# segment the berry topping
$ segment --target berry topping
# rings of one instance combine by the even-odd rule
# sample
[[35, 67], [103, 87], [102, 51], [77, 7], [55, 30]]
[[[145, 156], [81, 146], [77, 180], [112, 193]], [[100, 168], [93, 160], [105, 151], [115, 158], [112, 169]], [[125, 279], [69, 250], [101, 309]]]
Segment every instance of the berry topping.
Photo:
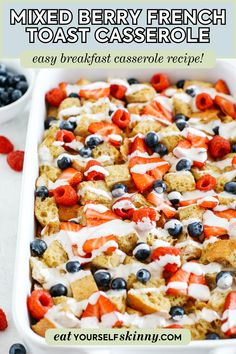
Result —
[[220, 338], [220, 337], [217, 333], [211, 332], [212, 333], [208, 333], [205, 338], [207, 340], [219, 340]]
[[95, 160], [89, 160], [85, 168], [84, 173], [86, 180], [91, 181], [104, 180], [107, 172], [105, 168], [101, 165], [101, 163]]
[[26, 354], [26, 350], [24, 346], [23, 345], [19, 343], [16, 343], [12, 345], [9, 350], [9, 354]]
[[181, 132], [187, 125], [187, 124], [185, 120], [178, 119], [176, 122], [177, 129], [178, 128]]
[[196, 105], [199, 110], [205, 110], [210, 109], [213, 105], [213, 101], [210, 95], [206, 93], [201, 93], [196, 96]]
[[112, 122], [118, 126], [118, 127], [122, 129], [126, 128], [129, 124], [131, 120], [130, 113], [127, 111], [123, 109], [118, 109], [113, 113], [112, 118]]
[[153, 75], [150, 81], [150, 82], [154, 88], [157, 92], [161, 92], [168, 88], [170, 86], [170, 82], [166, 74], [160, 73], [156, 73], [158, 74]]
[[174, 321], [178, 321], [182, 319], [185, 313], [184, 308], [180, 306], [172, 306], [170, 309], [169, 313], [171, 317]]
[[90, 148], [91, 149], [95, 148], [97, 146], [103, 142], [103, 141], [100, 136], [96, 135], [91, 135], [87, 137], [85, 141], [86, 146]]
[[215, 135], [219, 135], [219, 126], [215, 126], [212, 130], [213, 131]]
[[113, 198], [117, 198], [121, 197], [127, 193], [128, 193], [128, 189], [127, 186], [121, 183], [119, 183], [115, 184], [112, 188], [112, 191], [111, 191]]
[[185, 114], [180, 113], [178, 115], [177, 113], [174, 117], [174, 121], [177, 122], [178, 120], [182, 120], [180, 121], [184, 120], [184, 121], [188, 120], [187, 116], [183, 115]]
[[216, 159], [221, 158], [222, 158], [229, 153], [230, 153], [231, 149], [231, 147], [229, 141], [224, 138], [220, 136], [214, 136], [211, 141], [210, 139], [209, 146], [209, 152], [212, 157]]
[[45, 186], [41, 186], [37, 188], [36, 191], [36, 196], [45, 199], [43, 198], [47, 198], [49, 195], [49, 191], [47, 187]]
[[172, 219], [168, 221], [167, 221], [164, 226], [164, 229], [166, 229], [170, 235], [174, 237], [178, 236], [182, 233], [183, 229], [182, 223], [178, 220], [176, 219]]
[[10, 152], [7, 156], [7, 161], [10, 167], [14, 170], [18, 172], [21, 172], [23, 170], [24, 158], [24, 151], [17, 150]]
[[190, 87], [186, 89], [185, 92], [192, 97], [195, 97], [196, 95], [196, 89], [194, 87]]
[[63, 130], [65, 129], [58, 131], [57, 135], [56, 136], [56, 140], [59, 141], [66, 143], [69, 143], [76, 139], [74, 134], [71, 131], [67, 130]]
[[61, 122], [59, 127], [61, 130], [65, 130], [73, 132], [76, 126], [75, 126], [74, 122], [73, 122], [66, 120]]
[[146, 269], [140, 269], [136, 274], [136, 279], [144, 284], [148, 282], [149, 281], [151, 277], [151, 273]]
[[79, 152], [80, 156], [84, 158], [87, 158], [91, 157], [92, 153], [92, 150], [88, 147], [84, 147], [80, 149]]
[[228, 86], [224, 80], [221, 79], [217, 81], [215, 85], [215, 88], [217, 92], [223, 93], [227, 95], [230, 95], [230, 91], [228, 87]]
[[111, 274], [106, 270], [99, 270], [94, 273], [94, 278], [98, 287], [104, 290], [107, 290], [109, 287], [111, 280]]
[[149, 257], [151, 253], [150, 246], [143, 242], [139, 243], [138, 243], [133, 251], [133, 254], [136, 259], [140, 261], [144, 261], [145, 260]]
[[229, 182], [225, 183], [224, 187], [224, 191], [229, 192], [227, 193], [231, 193], [235, 195], [236, 195], [236, 182]]
[[9, 139], [4, 136], [0, 136], [0, 153], [3, 154], [7, 154], [13, 151], [14, 147], [12, 143], [11, 143]]
[[183, 159], [185, 158], [181, 159], [180, 159], [176, 165], [176, 171], [189, 171], [191, 170], [192, 162], [191, 160], [187, 159]]
[[4, 331], [8, 326], [8, 324], [6, 316], [4, 311], [0, 308], [0, 331]]
[[139, 84], [140, 83], [138, 79], [134, 78], [130, 78], [126, 81], [128, 81], [129, 85]]
[[177, 191], [173, 191], [169, 193], [168, 196], [169, 201], [173, 204], [171, 205], [175, 205], [179, 204], [180, 200], [182, 199], [182, 195], [178, 192]]
[[216, 185], [216, 179], [212, 176], [208, 174], [205, 175], [201, 177], [200, 177], [196, 184], [196, 188], [202, 191], [208, 191], [214, 189]]
[[188, 224], [187, 228], [188, 232], [191, 237], [197, 237], [197, 238], [201, 236], [203, 231], [203, 224], [200, 222], [194, 222], [189, 224]]
[[180, 89], [183, 89], [185, 82], [185, 80], [180, 80], [176, 82], [176, 87]]
[[115, 84], [111, 84], [110, 87], [110, 92], [111, 96], [115, 97], [117, 99], [122, 100], [124, 97], [127, 90], [127, 87], [122, 85]]
[[154, 152], [160, 155], [160, 157], [164, 156], [164, 155], [168, 154], [168, 150], [166, 146], [164, 144], [160, 143], [153, 149], [154, 151]]
[[63, 171], [59, 177], [59, 180], [62, 180], [68, 182], [72, 187], [76, 186], [82, 181], [83, 177], [83, 173], [71, 167], [66, 168], [68, 169], [63, 170]]
[[66, 268], [67, 272], [71, 273], [75, 273], [81, 270], [81, 266], [79, 261], [70, 261], [66, 263]]
[[53, 300], [51, 296], [47, 291], [43, 290], [34, 290], [28, 298], [27, 301], [28, 309], [32, 317], [38, 320], [39, 320], [44, 317], [44, 316], [50, 308], [54, 305]]
[[49, 129], [51, 125], [52, 122], [56, 120], [56, 117], [52, 117], [50, 116], [49, 118], [48, 116], [44, 122], [44, 126], [45, 130]]
[[66, 93], [62, 90], [59, 88], [54, 88], [52, 89], [46, 93], [45, 98], [47, 103], [53, 106], [58, 107], [62, 101], [66, 98]]
[[138, 224], [140, 223], [144, 223], [149, 222], [155, 223], [157, 214], [154, 208], [146, 207], [141, 207], [141, 208], [134, 211], [133, 216], [133, 221]]
[[49, 291], [52, 297], [65, 296], [67, 296], [67, 292], [68, 292], [67, 288], [62, 284], [58, 283], [60, 284], [57, 284], [51, 287]]
[[68, 185], [64, 185], [57, 187], [53, 192], [53, 194], [55, 198], [57, 204], [65, 206], [72, 206], [76, 204], [77, 204], [78, 198], [78, 196], [75, 190], [72, 186]]
[[73, 98], [79, 98], [79, 95], [77, 93], [73, 92], [71, 93], [70, 93], [68, 97]]
[[31, 255], [34, 256], [38, 257], [42, 256], [47, 249], [47, 245], [45, 241], [41, 239], [37, 238], [31, 242], [30, 245]]
[[221, 289], [225, 290], [230, 289], [233, 283], [233, 277], [231, 273], [227, 271], [220, 271], [216, 276], [216, 281], [217, 287]]
[[167, 188], [166, 183], [164, 181], [160, 180], [156, 180], [153, 184], [153, 190], [154, 188], [155, 192], [160, 193], [160, 194], [165, 192]]
[[149, 132], [145, 137], [145, 142], [148, 147], [154, 149], [156, 146], [157, 148], [158, 142], [159, 144], [159, 139], [158, 135], [154, 132]]
[[121, 290], [126, 289], [127, 284], [126, 283], [125, 279], [124, 279], [120, 277], [116, 278], [114, 278], [111, 283], [111, 289], [114, 290]]
[[71, 166], [72, 164], [72, 160], [67, 156], [61, 156], [63, 157], [59, 157], [57, 161], [57, 164], [59, 168], [63, 170]]

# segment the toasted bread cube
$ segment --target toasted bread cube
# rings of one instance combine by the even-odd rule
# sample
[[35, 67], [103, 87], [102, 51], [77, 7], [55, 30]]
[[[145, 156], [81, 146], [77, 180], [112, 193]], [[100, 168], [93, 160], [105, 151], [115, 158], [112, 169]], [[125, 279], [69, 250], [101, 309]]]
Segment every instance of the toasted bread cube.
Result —
[[182, 100], [178, 98], [174, 97], [173, 99], [174, 113], [175, 115], [179, 114], [183, 114], [188, 117], [191, 115], [192, 111], [190, 104], [189, 104]]
[[58, 107], [55, 107], [51, 105], [49, 105], [47, 111], [47, 116], [50, 117], [54, 117], [56, 121], [57, 118], [58, 112]]
[[97, 256], [91, 261], [91, 265], [99, 269], [110, 269], [114, 268], [118, 266], [123, 262], [124, 256], [121, 254], [120, 254], [113, 252], [111, 255], [103, 253]]
[[81, 106], [81, 103], [79, 98], [67, 97], [61, 103], [58, 109], [58, 118], [61, 119], [67, 119], [72, 116], [76, 116], [79, 112], [76, 108]]
[[127, 105], [127, 109], [129, 112], [129, 113], [133, 114], [140, 115], [142, 111], [146, 104], [147, 103], [131, 103]]
[[134, 309], [130, 307], [127, 307], [126, 310], [129, 315], [133, 315], [133, 314], [141, 316], [143, 316], [143, 313]]
[[59, 225], [59, 219], [58, 210], [54, 197], [49, 197], [44, 199], [44, 200], [39, 197], [36, 197], [35, 204], [35, 215], [37, 219], [42, 226], [45, 226], [50, 223], [51, 224]]
[[180, 207], [178, 210], [179, 219], [182, 221], [183, 220], [192, 219], [196, 218], [202, 220], [205, 209], [198, 206], [198, 205], [195, 204], [184, 207]]
[[96, 159], [105, 155], [106, 156], [110, 158], [105, 160], [104, 159], [103, 165], [106, 166], [112, 165], [118, 162], [119, 160], [119, 152], [115, 147], [110, 144], [106, 142], [105, 142], [95, 147], [92, 151], [92, 157]]
[[[172, 152], [173, 150], [178, 144], [181, 140], [184, 140], [184, 137], [179, 134], [179, 130], [175, 124], [172, 124], [172, 125], [161, 129], [160, 132], [159, 131], [161, 137], [160, 142], [164, 144], [167, 148], [169, 152]], [[173, 134], [173, 135], [170, 134], [174, 133]], [[178, 135], [175, 134], [178, 133]]]
[[[156, 93], [155, 89], [151, 86], [145, 85], [147, 86], [143, 88], [137, 91], [130, 94], [126, 94], [126, 99], [128, 103], [142, 103], [150, 101], [155, 97]], [[141, 88], [141, 84], [140, 87]]]
[[186, 305], [187, 301], [188, 301], [188, 297], [186, 296], [179, 296], [167, 295], [168, 300], [169, 299], [171, 306], [171, 307], [174, 306], [179, 306], [184, 307], [182, 306]]
[[60, 243], [56, 240], [54, 240], [49, 246], [43, 255], [43, 259], [48, 266], [51, 267], [56, 267], [68, 261], [68, 257], [66, 252]]
[[231, 181], [231, 179], [227, 178], [227, 177], [223, 175], [221, 176], [220, 176], [216, 179], [216, 183], [215, 190], [218, 194], [219, 193], [224, 191], [224, 187], [226, 183]]
[[80, 200], [82, 205], [83, 205], [88, 201], [96, 201], [99, 203], [104, 204], [108, 206], [110, 206], [112, 199], [112, 198], [111, 194], [104, 181], [84, 181], [86, 182], [81, 182], [78, 187], [78, 193], [81, 198]]
[[210, 88], [214, 86], [213, 85], [212, 83], [199, 80], [186, 80], [184, 84], [184, 88], [183, 86], [184, 91], [190, 86], [196, 86], [203, 87], [208, 88], [206, 87]]
[[224, 306], [226, 297], [230, 291], [230, 289], [227, 291], [220, 291], [220, 290], [216, 288], [211, 292], [211, 296], [207, 304], [211, 309], [217, 312], [223, 313], [224, 309]]
[[149, 288], [147, 292], [142, 292], [142, 289], [134, 290], [132, 289], [128, 291], [128, 306], [143, 313], [144, 314], [149, 314], [160, 311], [169, 313], [170, 307], [170, 302], [168, 298], [166, 297], [164, 293], [156, 291], [156, 289], [153, 290]]
[[39, 148], [39, 154], [43, 155], [45, 153], [44, 150], [46, 148], [48, 149], [52, 157], [55, 158], [57, 157], [65, 151], [63, 147], [59, 145], [53, 145], [54, 141], [55, 143], [57, 133], [59, 130], [59, 128], [57, 126], [53, 125], [44, 133], [44, 139], [40, 145]]
[[[199, 259], [201, 256], [202, 251], [201, 248], [195, 246], [194, 244], [190, 243], [181, 248], [181, 258], [184, 262], [184, 263], [189, 261]], [[177, 245], [178, 247], [178, 242]]]
[[76, 204], [76, 205], [68, 207], [69, 206], [65, 206], [59, 205], [58, 210], [60, 221], [67, 221], [74, 218], [77, 218], [79, 214], [80, 206]]
[[66, 303], [68, 299], [70, 299], [69, 297], [65, 296], [59, 296], [57, 297], [53, 297], [53, 299], [54, 305], [58, 305], [64, 303]]
[[207, 163], [206, 161], [206, 165], [202, 168], [200, 169], [196, 167], [192, 167], [191, 171], [195, 178], [197, 180], [206, 174], [211, 174], [213, 176], [217, 176], [219, 174], [220, 176], [221, 170], [219, 168], [211, 163]]
[[127, 185], [129, 185], [131, 181], [131, 177], [128, 166], [127, 164], [123, 164], [121, 165], [117, 165], [107, 166], [106, 169], [109, 174], [105, 177], [105, 181], [108, 187], [111, 188], [112, 188], [114, 184], [119, 183], [123, 183]]
[[39, 335], [39, 336], [44, 337], [45, 337], [46, 332], [48, 329], [52, 329], [56, 328], [55, 324], [53, 323], [45, 317], [44, 317], [34, 325], [32, 325], [32, 327], [33, 331]]
[[131, 138], [139, 133], [145, 135], [149, 132], [152, 131], [156, 132], [160, 131], [160, 130], [162, 126], [158, 121], [152, 120], [154, 121], [148, 120], [141, 120], [141, 121], [137, 123], [130, 134]]
[[122, 290], [118, 292], [110, 291], [106, 292], [106, 294], [113, 304], [115, 304], [119, 312], [120, 311], [121, 313], [125, 313], [126, 309], [126, 303], [127, 295], [126, 290], [122, 291]]
[[132, 201], [136, 208], [144, 207], [148, 207], [153, 206], [152, 204], [148, 202], [146, 198], [141, 194], [139, 193], [137, 193], [132, 196]]
[[214, 109], [208, 109], [204, 111], [196, 112], [192, 112], [190, 116], [190, 118], [197, 118], [201, 119], [200, 123], [205, 124], [213, 120], [219, 120], [219, 116], [218, 115], [220, 111], [219, 112], [219, 109], [212, 108]]
[[47, 165], [41, 165], [39, 168], [39, 170], [40, 176], [44, 176], [44, 178], [46, 178], [51, 181], [54, 182], [57, 180], [61, 173], [61, 170], [59, 168]]
[[165, 183], [166, 181], [167, 187], [169, 192], [174, 190], [180, 192], [192, 191], [195, 190], [195, 181], [193, 176], [191, 172], [187, 171], [182, 171], [178, 172], [172, 172], [165, 174], [164, 179]]
[[77, 301], [80, 301], [88, 299], [93, 293], [98, 291], [98, 289], [96, 283], [92, 274], [91, 275], [87, 275], [74, 281], [70, 284], [73, 296]]
[[117, 237], [118, 241], [119, 249], [127, 254], [129, 254], [131, 255], [133, 250], [135, 247], [138, 240], [138, 234], [135, 232], [133, 232], [124, 236], [121, 236]]
[[204, 263], [213, 262], [217, 262], [221, 264], [226, 267], [231, 267], [235, 268], [236, 266], [236, 240], [234, 239], [228, 239], [226, 240], [220, 240], [213, 243], [208, 244], [206, 248], [203, 249], [201, 260]]
[[80, 116], [79, 121], [76, 128], [75, 127], [74, 134], [77, 136], [87, 137], [90, 134], [88, 130], [90, 124], [98, 121], [98, 119], [92, 115], [86, 114], [84, 114]]

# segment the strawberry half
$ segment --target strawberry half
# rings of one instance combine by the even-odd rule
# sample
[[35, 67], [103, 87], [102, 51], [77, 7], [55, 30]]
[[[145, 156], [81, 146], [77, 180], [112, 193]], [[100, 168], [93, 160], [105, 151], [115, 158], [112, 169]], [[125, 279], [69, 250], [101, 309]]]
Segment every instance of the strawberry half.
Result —
[[229, 115], [230, 116], [234, 119], [236, 119], [236, 105], [232, 102], [222, 97], [217, 95], [216, 97], [215, 95], [214, 103], [219, 106], [221, 110], [225, 115]]
[[68, 182], [71, 186], [75, 186], [79, 184], [82, 181], [83, 177], [82, 173], [79, 171], [71, 167], [65, 169], [59, 177], [60, 180], [64, 180]]
[[[109, 236], [104, 236], [96, 238], [94, 238], [86, 240], [84, 244], [83, 245], [83, 251], [86, 253], [91, 253], [91, 252], [100, 248], [104, 245], [110, 241], [114, 241], [117, 242], [117, 237], [114, 235], [107, 235]], [[106, 251], [106, 253], [111, 253], [116, 250], [117, 246], [110, 246]]]
[[80, 225], [72, 222], [61, 222], [60, 225], [60, 230], [75, 232], [78, 232], [84, 227]]
[[146, 153], [148, 152], [148, 148], [145, 142], [145, 141], [144, 137], [136, 136], [134, 140], [131, 142], [129, 152], [131, 154], [136, 151], [143, 152], [141, 153]]
[[108, 97], [110, 94], [110, 87], [104, 87], [106, 88], [90, 89], [85, 89], [81, 88], [79, 94], [80, 97], [85, 99], [88, 100], [97, 100], [104, 97]]
[[167, 292], [166, 292], [168, 295], [179, 296], [187, 295], [188, 282], [190, 277], [190, 273], [185, 271], [181, 268], [177, 270], [170, 278], [167, 285]]
[[[166, 271], [174, 273], [176, 272], [180, 265], [180, 255], [181, 253], [179, 249], [174, 247], [159, 247], [155, 249], [154, 250], [151, 256], [152, 260], [157, 261], [158, 264]], [[162, 257], [168, 258], [169, 255], [172, 260], [171, 264], [165, 259]]]
[[119, 146], [121, 144], [122, 138], [121, 140], [117, 140], [112, 137], [112, 135], [118, 135], [122, 137], [122, 132], [120, 128], [116, 125], [112, 123], [106, 122], [94, 122], [89, 125], [88, 130], [91, 134], [95, 134], [96, 133], [102, 136], [103, 137], [107, 137], [109, 142], [113, 145], [115, 146]]
[[223, 93], [227, 95], [230, 95], [230, 91], [228, 87], [228, 86], [224, 80], [221, 79], [217, 81], [215, 85], [215, 88], [217, 92]]
[[[89, 227], [91, 227], [100, 225], [107, 222], [115, 219], [119, 219], [119, 218], [115, 213], [110, 210], [103, 212], [102, 213], [88, 207], [84, 213], [86, 218], [88, 228]], [[102, 207], [104, 206], [100, 204]], [[98, 205], [99, 207], [99, 204]]]

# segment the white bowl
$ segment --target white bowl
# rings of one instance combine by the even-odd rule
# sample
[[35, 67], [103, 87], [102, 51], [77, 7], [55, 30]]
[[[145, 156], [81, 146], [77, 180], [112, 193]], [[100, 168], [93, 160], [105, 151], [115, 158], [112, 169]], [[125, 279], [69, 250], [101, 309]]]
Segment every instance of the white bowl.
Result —
[[34, 82], [34, 79], [35, 75], [34, 71], [35, 70], [22, 68], [20, 64], [20, 60], [16, 59], [0, 59], [0, 63], [2, 63], [6, 65], [8, 69], [12, 71], [17, 74], [21, 74], [25, 75], [26, 78], [29, 86], [28, 89], [24, 95], [18, 100], [10, 104], [3, 107], [0, 107], [0, 124], [4, 122], [8, 121], [16, 117], [21, 114], [27, 106], [32, 90]]

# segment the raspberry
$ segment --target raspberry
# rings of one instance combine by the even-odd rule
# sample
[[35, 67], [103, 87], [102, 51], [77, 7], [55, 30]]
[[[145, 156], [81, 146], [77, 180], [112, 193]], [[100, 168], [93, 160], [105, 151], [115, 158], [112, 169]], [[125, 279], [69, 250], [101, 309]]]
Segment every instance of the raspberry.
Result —
[[4, 331], [8, 326], [8, 324], [6, 316], [3, 310], [1, 308], [0, 310], [0, 331]]
[[42, 319], [47, 312], [53, 305], [53, 300], [51, 296], [47, 291], [41, 290], [34, 290], [28, 298], [27, 301], [28, 309], [32, 317], [38, 320]]
[[166, 74], [160, 73], [156, 73], [158, 74], [153, 75], [150, 81], [150, 82], [154, 88], [157, 92], [161, 92], [168, 88], [170, 86], [170, 82]]
[[126, 128], [129, 124], [131, 119], [130, 117], [130, 113], [125, 110], [121, 109], [119, 109], [113, 114], [112, 118], [112, 122], [118, 126], [118, 127], [122, 129]]
[[78, 196], [74, 188], [69, 185], [63, 185], [65, 186], [60, 186], [55, 189], [53, 193], [57, 204], [67, 206], [72, 206], [76, 204], [78, 200]]
[[127, 88], [125, 86], [116, 84], [112, 84], [110, 87], [110, 92], [111, 96], [115, 97], [116, 98], [121, 100], [122, 99], [123, 99], [127, 90]]
[[45, 98], [47, 102], [48, 103], [53, 106], [58, 107], [62, 101], [66, 98], [66, 93], [60, 89], [58, 88], [54, 88], [52, 89], [46, 93]]
[[22, 171], [23, 167], [24, 159], [24, 151], [23, 151], [18, 150], [10, 152], [7, 156], [7, 161], [10, 167], [14, 170], [18, 172]]
[[12, 143], [11, 143], [9, 139], [3, 136], [0, 136], [0, 153], [3, 154], [7, 154], [11, 152], [12, 150], [13, 152], [14, 147]]
[[208, 174], [206, 174], [199, 179], [196, 184], [196, 188], [203, 191], [208, 191], [215, 188], [216, 183], [216, 179], [212, 176]]
[[203, 110], [210, 109], [213, 105], [213, 101], [210, 95], [206, 93], [200, 93], [202, 94], [198, 94], [196, 98], [196, 105], [199, 110]]
[[212, 140], [209, 143], [209, 151], [210, 155], [214, 158], [222, 158], [229, 153], [230, 153], [231, 149], [231, 147], [229, 141], [220, 136], [214, 136]]

